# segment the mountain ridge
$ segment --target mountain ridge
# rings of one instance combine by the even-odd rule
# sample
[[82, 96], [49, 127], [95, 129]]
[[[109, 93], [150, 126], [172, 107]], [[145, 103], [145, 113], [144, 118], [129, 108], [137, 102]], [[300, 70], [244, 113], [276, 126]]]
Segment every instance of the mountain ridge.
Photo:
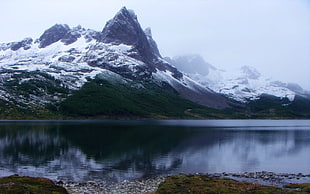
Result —
[[[310, 98], [310, 93], [302, 88], [298, 84], [292, 83], [287, 83], [275, 80], [267, 77], [261, 74], [258, 70], [251, 66], [242, 66], [239, 70], [234, 72], [230, 72], [218, 69], [212, 65], [205, 62], [203, 58], [199, 55], [186, 55], [184, 56], [179, 56], [172, 58], [168, 58], [169, 61], [183, 72], [206, 87], [208, 87], [213, 90], [217, 92], [225, 95], [230, 98], [238, 101], [244, 103], [248, 102], [252, 100], [259, 99], [261, 95], [270, 95], [275, 96], [281, 98], [287, 98], [291, 101], [293, 101], [296, 95], [302, 96], [306, 98]], [[202, 65], [206, 70], [198, 71], [195, 69], [200, 69]]]
[[[203, 87], [195, 81], [184, 75], [178, 70], [161, 57], [156, 42], [153, 40], [150, 29], [142, 30], [136, 16], [133, 11], [127, 10], [124, 6], [105, 26], [101, 32], [83, 28], [79, 26], [72, 28], [65, 24], [56, 24], [44, 31], [42, 35], [34, 41], [31, 39], [25, 39], [21, 41], [12, 43], [4, 43], [0, 44], [0, 70], [2, 77], [0, 81], [0, 99], [6, 102], [21, 108], [40, 109], [51, 104], [59, 104], [64, 100], [71, 96], [74, 92], [81, 89], [84, 84], [96, 78], [99, 74], [119, 76], [125, 81], [127, 80], [138, 82], [142, 85], [152, 80], [152, 83], [167, 89], [167, 84], [181, 97], [199, 104], [213, 108], [222, 109], [229, 107], [229, 100], [214, 92]], [[131, 34], [128, 38], [125, 34]]]
[[[138, 118], [142, 117], [151, 118], [239, 118], [235, 114], [243, 118], [249, 118], [242, 112], [247, 111], [246, 104], [229, 98], [203, 83], [199, 83], [200, 80], [183, 73], [170, 61], [162, 57], [155, 41], [152, 37], [150, 28], [143, 30], [138, 21], [137, 17], [133, 11], [123, 7], [112, 19], [108, 21], [101, 32], [83, 28], [79, 26], [72, 28], [65, 24], [56, 24], [48, 29], [37, 39], [27, 38], [21, 41], [0, 44], [0, 110], [4, 110], [2, 118], [6, 118], [6, 114], [12, 115], [16, 114], [23, 118], [23, 115], [32, 114], [38, 117], [42, 112], [47, 115], [74, 115], [80, 117], [73, 112], [80, 112], [83, 117], [93, 116], [97, 118], [105, 115], [114, 118], [119, 114], [123, 117]], [[118, 110], [100, 101], [112, 102]], [[105, 92], [112, 92], [116, 95], [109, 94]], [[146, 98], [139, 98], [140, 94]], [[211, 70], [216, 68], [210, 65]], [[151, 109], [146, 111], [148, 105]], [[293, 113], [287, 114], [294, 117]], [[271, 99], [277, 104], [277, 100]], [[160, 108], [155, 106], [165, 106]], [[163, 102], [158, 101], [160, 98]], [[73, 106], [81, 108], [77, 109]]]

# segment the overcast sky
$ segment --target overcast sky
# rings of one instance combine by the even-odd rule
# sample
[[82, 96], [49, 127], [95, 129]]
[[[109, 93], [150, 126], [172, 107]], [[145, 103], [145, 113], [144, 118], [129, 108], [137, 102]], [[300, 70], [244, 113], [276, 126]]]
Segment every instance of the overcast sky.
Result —
[[62, 24], [67, 24], [72, 27], [79, 25], [83, 27], [101, 31], [107, 21], [112, 18], [119, 9], [124, 6], [135, 11], [143, 28], [151, 27], [154, 38], [157, 42], [162, 55], [171, 57], [176, 55], [189, 54], [200, 54], [210, 63], [216, 67], [227, 70], [236, 69], [244, 65], [252, 66], [265, 75], [281, 81], [298, 83], [303, 87], [310, 91], [310, 0], [108, 0], [0, 0], [0, 27], [0, 42], [16, 41], [28, 37], [37, 38], [48, 28], [57, 23]]

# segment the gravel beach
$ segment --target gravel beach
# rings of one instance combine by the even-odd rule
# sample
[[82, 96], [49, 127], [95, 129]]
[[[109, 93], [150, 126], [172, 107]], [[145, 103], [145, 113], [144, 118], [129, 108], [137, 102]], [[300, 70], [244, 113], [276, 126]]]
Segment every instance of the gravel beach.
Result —
[[124, 193], [133, 193], [137, 194], [144, 193], [151, 193], [156, 191], [160, 183], [164, 181], [166, 177], [160, 176], [158, 177], [129, 181], [126, 180], [122, 182], [118, 183], [95, 182], [89, 181], [86, 183], [60, 183], [58, 182], [57, 184], [64, 187], [70, 194], [92, 194], [113, 193], [117, 194]]
[[[118, 183], [97, 182], [89, 181], [86, 183], [64, 183], [60, 181], [56, 184], [64, 187], [71, 194], [92, 194], [115, 193], [151, 193], [156, 191], [160, 183], [165, 180], [165, 176], [159, 176], [157, 177], [128, 181], [128, 180]], [[282, 187], [284, 185], [294, 183], [310, 183], [310, 174], [304, 174], [300, 173], [296, 174], [280, 173], [267, 172], [263, 171], [264, 172], [254, 172], [232, 173], [217, 173], [209, 174], [197, 173], [197, 175], [203, 175], [211, 177], [225, 178], [223, 177], [234, 179], [240, 181], [245, 181], [265, 185], [269, 185], [278, 187]]]

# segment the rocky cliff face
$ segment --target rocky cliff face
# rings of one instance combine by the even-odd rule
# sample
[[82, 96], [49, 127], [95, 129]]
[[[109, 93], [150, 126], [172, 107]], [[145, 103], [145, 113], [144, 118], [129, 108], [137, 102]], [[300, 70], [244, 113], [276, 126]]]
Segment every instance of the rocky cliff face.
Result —
[[157, 58], [156, 54], [151, 47], [148, 40], [137, 19], [137, 17], [134, 12], [123, 7], [116, 15], [112, 20], [108, 21], [103, 30], [100, 41], [105, 43], [120, 44], [132, 45], [137, 51], [136, 59], [144, 61], [146, 63], [152, 64]]
[[141, 73], [141, 71], [147, 72], [148, 76], [156, 72], [156, 69], [163, 71], [167, 70], [172, 72], [174, 77], [178, 79], [182, 78], [182, 73], [173, 67], [163, 60], [160, 54], [156, 43], [151, 36], [151, 32], [149, 28], [144, 31], [142, 29], [135, 14], [132, 10], [128, 10], [124, 6], [116, 15], [114, 18], [107, 22], [101, 34], [100, 42], [113, 44], [114, 45], [118, 45], [123, 44], [132, 46], [130, 57], [134, 58], [145, 63], [144, 69], [139, 69], [137, 73]]

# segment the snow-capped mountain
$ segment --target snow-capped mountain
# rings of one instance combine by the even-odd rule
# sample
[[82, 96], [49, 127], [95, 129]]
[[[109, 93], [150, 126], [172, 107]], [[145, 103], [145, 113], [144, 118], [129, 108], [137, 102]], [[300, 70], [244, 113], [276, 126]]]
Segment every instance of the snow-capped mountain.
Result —
[[[218, 93], [223, 94], [228, 97], [234, 100], [238, 101], [242, 103], [246, 103], [253, 100], [258, 100], [263, 95], [269, 95], [277, 97], [282, 99], [287, 98], [290, 102], [294, 101], [296, 95], [302, 96], [308, 98], [310, 97], [308, 92], [303, 90], [298, 84], [290, 83], [286, 83], [278, 81], [272, 79], [262, 75], [253, 67], [249, 66], [245, 66], [241, 67], [238, 71], [234, 72], [230, 72], [218, 69], [210, 64], [204, 61], [202, 57], [198, 55], [188, 55], [186, 56], [180, 56], [170, 59], [171, 63], [175, 65], [179, 69], [190, 77], [206, 87], [207, 87]], [[200, 72], [201, 67], [205, 68]]]
[[150, 80], [163, 88], [166, 82], [182, 97], [203, 105], [214, 108], [221, 109], [229, 107], [229, 101], [224, 97], [198, 83], [188, 76], [183, 74], [168, 62], [161, 57], [156, 43], [153, 39], [149, 28], [143, 31], [134, 12], [123, 7], [105, 26], [101, 32], [83, 28], [79, 26], [71, 28], [67, 25], [57, 24], [48, 29], [37, 39], [27, 38], [19, 42], [3, 43], [0, 44], [0, 99], [5, 102], [16, 104], [24, 107], [35, 106], [44, 106], [47, 104], [60, 102], [68, 97], [74, 90], [78, 90], [89, 80], [99, 75], [105, 79], [120, 80], [129, 84], [139, 81]]
[[[284, 83], [266, 78], [253, 68], [244, 66], [238, 74], [223, 71], [205, 62], [199, 55], [176, 57], [172, 59], [162, 57], [156, 43], [152, 37], [151, 28], [142, 29], [134, 12], [124, 7], [106, 24], [101, 32], [83, 28], [79, 26], [72, 28], [65, 24], [57, 24], [48, 29], [37, 39], [27, 38], [21, 41], [0, 44], [0, 117], [5, 119], [28, 118], [73, 118], [78, 117], [121, 118], [170, 118], [269, 118], [270, 114], [274, 118], [310, 118], [310, 95], [297, 85]], [[263, 101], [251, 103], [265, 95], [270, 95], [277, 98], [264, 97]], [[220, 110], [209, 109], [205, 107], [215, 108]]]

